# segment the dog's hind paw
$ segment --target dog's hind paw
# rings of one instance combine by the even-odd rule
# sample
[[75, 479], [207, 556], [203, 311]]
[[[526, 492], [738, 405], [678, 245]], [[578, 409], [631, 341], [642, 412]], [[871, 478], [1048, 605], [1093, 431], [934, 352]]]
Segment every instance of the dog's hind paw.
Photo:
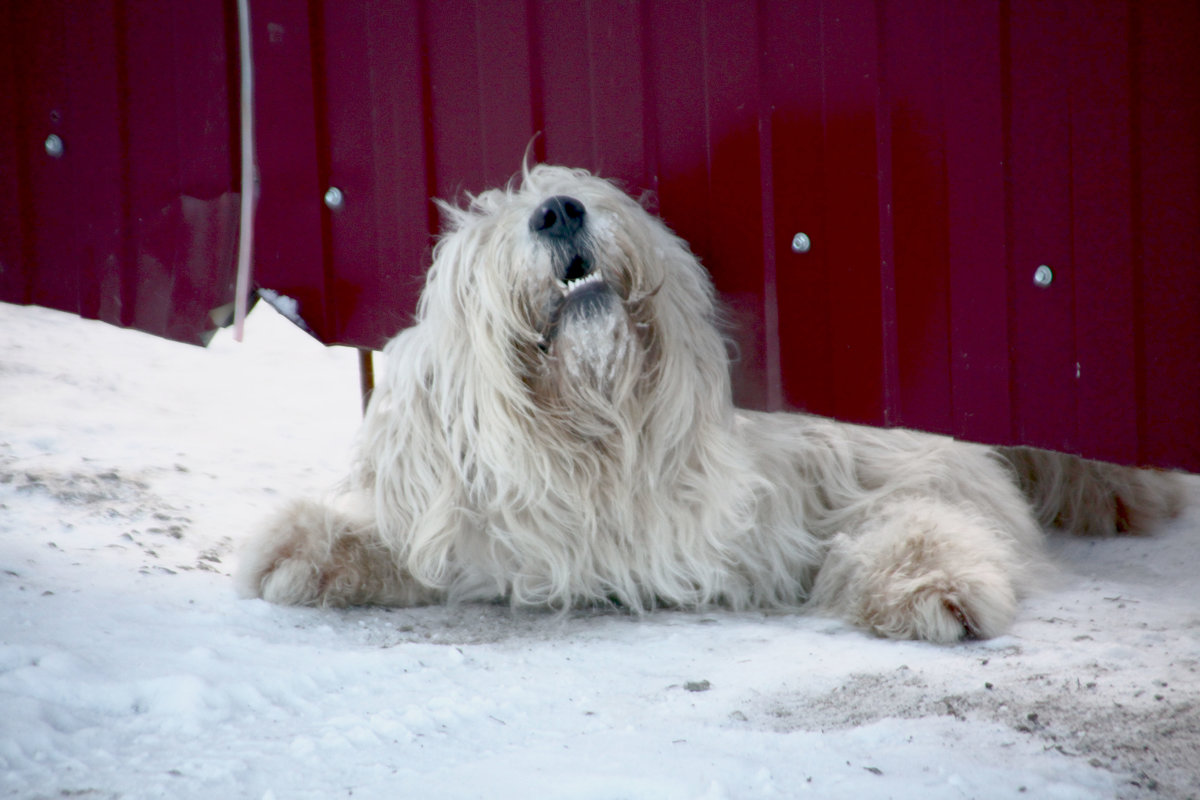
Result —
[[1186, 502], [1186, 487], [1178, 473], [1152, 469], [1142, 469], [1083, 459], [1072, 455], [1023, 447], [999, 449], [1007, 460], [1019, 485], [1030, 501], [1039, 520], [1043, 525], [1082, 535], [1097, 536], [1128, 533], [1146, 533], [1179, 514]]

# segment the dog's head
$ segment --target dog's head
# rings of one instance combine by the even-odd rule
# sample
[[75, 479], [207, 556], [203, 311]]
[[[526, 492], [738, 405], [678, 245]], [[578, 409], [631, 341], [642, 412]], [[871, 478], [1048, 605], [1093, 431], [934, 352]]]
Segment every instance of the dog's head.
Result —
[[[664, 369], [681, 369], [676, 360], [706, 363], [712, 372], [726, 370], [724, 350], [714, 324], [713, 294], [708, 277], [684, 243], [618, 187], [583, 170], [541, 165], [525, 170], [519, 183], [473, 196], [463, 208], [442, 203], [448, 229], [437, 244], [421, 307], [421, 323], [443, 327], [443, 335], [469, 346], [476, 369], [508, 373], [545, 399], [611, 402], [660, 375]], [[688, 391], [675, 373], [675, 391]]]

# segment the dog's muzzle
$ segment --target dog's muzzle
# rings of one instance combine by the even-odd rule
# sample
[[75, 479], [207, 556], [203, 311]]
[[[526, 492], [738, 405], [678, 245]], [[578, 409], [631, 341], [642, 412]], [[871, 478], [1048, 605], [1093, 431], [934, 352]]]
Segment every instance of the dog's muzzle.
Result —
[[587, 213], [584, 205], [574, 198], [567, 196], [554, 196], [543, 202], [533, 213], [529, 222], [530, 229], [536, 237], [550, 248], [554, 255], [555, 276], [569, 292], [580, 281], [598, 276], [591, 257], [586, 225]]
[[588, 230], [588, 213], [583, 203], [572, 197], [561, 195], [548, 198], [535, 209], [529, 220], [529, 227], [535, 238], [550, 249], [554, 274], [560, 286], [561, 298], [555, 299], [550, 315], [550, 328], [547, 339], [554, 339], [563, 318], [577, 314], [586, 317], [607, 312], [614, 295], [594, 262], [592, 242]]
[[587, 226], [587, 212], [585, 207], [578, 199], [559, 195], [545, 200], [531, 215], [529, 225], [531, 232], [552, 251], [555, 276], [561, 284], [565, 296], [596, 284], [599, 289], [603, 284], [602, 277], [595, 266]]

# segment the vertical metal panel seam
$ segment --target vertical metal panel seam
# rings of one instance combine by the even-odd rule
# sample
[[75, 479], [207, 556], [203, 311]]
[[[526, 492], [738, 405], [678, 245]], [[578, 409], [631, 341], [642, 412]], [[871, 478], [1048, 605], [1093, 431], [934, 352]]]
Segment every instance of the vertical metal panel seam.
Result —
[[946, 430], [958, 432], [958, 417], [955, 400], [955, 358], [953, 294], [954, 278], [953, 273], [954, 265], [951, 259], [950, 163], [948, 134], [947, 89], [946, 79], [947, 49], [946, 0], [942, 0], [938, 17], [939, 29], [937, 38], [938, 58], [941, 68], [937, 70], [937, 100], [939, 117], [937, 130], [940, 137], [939, 149], [940, 161], [939, 165], [943, 183], [941, 197], [943, 205], [941, 211], [942, 225], [946, 232], [944, 256], [947, 267], [945, 273], [945, 284], [942, 291], [946, 324], [944, 345], [946, 354], [947, 384], [947, 417], [944, 421]]
[[759, 97], [758, 113], [760, 169], [760, 188], [762, 208], [763, 272], [764, 287], [763, 301], [766, 371], [767, 406], [770, 411], [783, 408], [783, 391], [778, 290], [778, 253], [776, 244], [781, 238], [777, 229], [774, 184], [773, 98], [770, 94], [768, 77], [771, 67], [767, 60], [768, 0], [759, 0], [756, 10], [757, 19], [758, 73], [757, 77]]
[[[35, 133], [36, 129], [30, 118], [33, 106], [31, 87], [32, 78], [27, 60], [19, 58], [15, 47], [8, 52], [17, 96], [13, 99], [16, 112], [13, 120], [16, 169], [18, 227], [20, 239], [18, 254], [23, 282], [20, 303], [29, 304], [33, 302], [34, 277], [38, 267], [37, 259], [34, 191], [31, 159], [22, 156], [31, 151], [38, 138]], [[16, 25], [17, 3], [8, 6], [8, 31], [20, 38], [23, 32]]]
[[1136, 416], [1135, 427], [1137, 440], [1136, 457], [1138, 464], [1146, 463], [1147, 457], [1148, 418], [1147, 413], [1147, 369], [1145, 323], [1145, 294], [1144, 281], [1145, 257], [1142, 220], [1144, 211], [1141, 189], [1142, 181], [1142, 130], [1140, 112], [1140, 98], [1142, 93], [1140, 4], [1134, 0], [1127, 3], [1128, 13], [1127, 52], [1130, 87], [1129, 127], [1130, 135], [1130, 196], [1132, 279], [1134, 370]]
[[[133, 193], [134, 189], [131, 153], [131, 126], [130, 73], [128, 37], [128, 17], [125, 0], [115, 0], [113, 8], [115, 59], [116, 93], [118, 102], [117, 115], [120, 173], [120, 203], [122, 226], [119, 246], [121, 257], [116, 267], [119, 277], [119, 325], [130, 328], [134, 323], [134, 318], [138, 284], [136, 247], [133, 236], [135, 228]], [[90, 267], [99, 271], [108, 266], [97, 260], [105, 255], [93, 249], [98, 242], [92, 241], [93, 263]], [[97, 314], [104, 308], [103, 298], [98, 298]], [[77, 289], [84, 285], [81, 279], [77, 284]], [[102, 288], [104, 281], [98, 282]], [[82, 307], [82, 296], [79, 300]]]
[[[829, 122], [828, 102], [828, 83], [826, 49], [827, 44], [826, 39], [825, 13], [827, 0], [818, 0], [818, 43], [820, 95], [820, 129], [823, 141], [827, 135]], [[828, 176], [823, 158], [822, 163], [822, 185], [827, 188]]]
[[891, 118], [890, 102], [891, 96], [887, 71], [887, 0], [875, 0], [875, 30], [876, 36], [875, 97], [876, 153], [877, 162], [876, 185], [878, 208], [878, 221], [881, 317], [879, 331], [882, 341], [882, 358], [883, 420], [885, 425], [894, 425], [901, 421], [899, 364], [895, 264], [895, 235], [892, 211], [893, 192]]
[[[383, 124], [381, 120], [380, 103], [376, 101], [379, 71], [378, 46], [376, 35], [378, 27], [371, 22], [379, 12], [375, 0], [362, 0], [364, 11], [362, 19], [363, 23], [362, 46], [366, 54], [366, 63], [362, 80], [366, 85], [366, 94], [371, 106], [367, 114], [369, 128], [360, 134], [373, 144], [365, 155], [367, 166], [363, 173], [365, 177], [364, 189], [370, 193], [362, 201], [372, 213], [362, 215], [367, 229], [366, 248], [377, 269], [385, 269], [393, 265], [382, 262], [384, 232], [379, 223], [379, 211], [384, 204], [381, 197], [379, 176], [381, 149], [377, 144]], [[360, 361], [360, 381], [365, 379], [364, 366]], [[394, 235], [389, 231], [387, 236]]]
[[[817, 40], [819, 79], [819, 137], [821, 144], [821, 158], [819, 166], [819, 179], [824, 207], [821, 233], [832, 239], [832, 219], [828, 207], [830, 188], [830, 170], [827, 156], [829, 149], [829, 83], [827, 49], [828, 45], [826, 21], [827, 4], [831, 0], [818, 0], [817, 21]], [[826, 314], [823, 335], [824, 356], [827, 360], [828, 368], [827, 383], [832, 388], [823, 395], [828, 398], [830, 407], [834, 405], [836, 373], [836, 362], [833, 351], [834, 347], [831, 322], [832, 314]], [[829, 256], [824, 262], [827, 272], [832, 266], [832, 247]], [[829, 285], [828, 281], [822, 286], [828, 303]], [[801, 398], [805, 408], [810, 407], [811, 399]]]
[[[43, 248], [44, 232], [50, 228], [43, 200], [49, 174], [44, 166], [40, 171], [30, 162], [43, 157], [42, 130], [35, 125], [25, 144], [29, 149], [18, 155], [18, 161], [25, 162], [20, 156], [28, 156], [29, 191], [30, 207], [28, 230], [30, 252], [32, 257], [27, 283], [28, 303], [49, 304], [72, 313], [82, 314], [76, 295], [72, 309], [56, 305], [47, 294], [44, 277], [47, 272], [69, 270], [77, 277], [83, 266], [81, 257], [71, 265], [55, 264], [40, 260], [46, 255]], [[71, 107], [69, 70], [64, 58], [63, 63], [54, 64], [53, 91], [46, 99], [51, 103], [51, 112], [61, 109], [60, 126], [55, 132], [65, 135], [69, 148], [73, 132], [83, 130], [69, 111]], [[34, 4], [25, 4], [28, 9], [27, 25], [32, 28], [40, 24], [53, 28], [54, 38], [62, 47], [55, 56], [69, 48], [65, 2], [46, 2], [46, 6], [55, 11], [47, 23]], [[27, 72], [26, 99], [31, 113], [36, 108], [41, 113], [45, 111], [41, 101], [47, 87], [36, 84], [39, 70], [48, 70], [48, 61], [44, 55], [35, 60], [17, 58], [16, 50], [13, 57], [25, 65]], [[68, 213], [81, 220], [81, 225], [70, 233], [77, 253], [81, 250], [82, 230], [87, 226], [86, 217], [76, 213], [74, 198], [67, 198], [71, 203]], [[26, 34], [40, 45], [33, 30], [26, 30]]]
[[529, 91], [533, 137], [530, 143], [534, 163], [543, 163], [546, 159], [548, 133], [545, 129], [545, 105], [544, 56], [542, 50], [541, 30], [537, 8], [537, 0], [526, 0], [527, 39], [529, 66]]
[[476, 0], [473, 4], [474, 13], [473, 17], [474, 25], [472, 33], [474, 37], [473, 53], [476, 73], [476, 111], [479, 123], [479, 134], [480, 138], [478, 153], [484, 176], [494, 174], [493, 166], [488, 160], [490, 155], [488, 120], [483, 88], [485, 84], [485, 71], [483, 54], [485, 38], [481, 16], [481, 4], [489, 0]]
[[605, 165], [600, 163], [599, 152], [599, 141], [600, 135], [597, 110], [596, 89], [596, 64], [594, 38], [596, 34], [592, 11], [594, 3], [585, 1], [584, 18], [585, 29], [583, 33], [584, 37], [588, 82], [587, 88], [588, 94], [588, 108], [589, 118], [588, 123], [590, 160], [596, 170], [603, 172]]
[[[1068, 442], [1072, 449], [1077, 449], [1080, 441], [1079, 422], [1082, 416], [1080, 383], [1079, 378], [1079, 350], [1078, 346], [1079, 332], [1077, 326], [1077, 295], [1081, 277], [1076, 250], [1075, 231], [1076, 202], [1075, 191], [1076, 178], [1073, 158], [1069, 155], [1067, 169], [1067, 188], [1066, 193], [1068, 213], [1066, 228], [1070, 262], [1068, 266], [1071, 290], [1067, 300], [1071, 335], [1069, 344], [1070, 350], [1069, 364], [1075, 367], [1075, 379], [1070, 382], [1074, 415], [1067, 425]], [[1072, 74], [1068, 69], [1068, 83], [1066, 116], [1067, 148], [1068, 154], [1074, 153], [1076, 135], [1075, 112], [1079, 105], [1072, 90]], [[1069, 62], [1076, 62], [1073, 53], [1081, 45], [1080, 40], [1077, 36], [1069, 42]], [[1076, 30], [1071, 24], [1072, 3], [1066, 3], [1064, 7], [1068, 31]]]
[[[225, 0], [223, 1], [226, 85], [227, 89], [226, 102], [228, 118], [230, 122], [227, 132], [227, 145], [230, 156], [230, 188], [235, 191], [241, 184], [242, 167], [240, 81], [240, 60], [238, 0]], [[254, 43], [251, 35], [251, 48]], [[257, 184], [257, 175], [253, 183]], [[244, 197], [238, 202], [245, 202]]]
[[[323, 0], [308, 0], [309, 43], [313, 105], [313, 118], [316, 153], [318, 185], [320, 192], [332, 185], [331, 133], [329, 124], [328, 73], [325, 49]], [[339, 338], [335, 264], [334, 257], [332, 212], [323, 206], [319, 208], [322, 272], [322, 325], [325, 337], [331, 341]], [[305, 203], [320, 203], [320, 197], [305, 198]], [[349, 198], [349, 202], [355, 202], [355, 198]]]
[[[180, 70], [178, 64], [182, 50], [173, 44], [181, 39], [179, 14], [180, 10], [176, 4], [169, 4], [172, 46], [171, 73], [171, 93], [174, 99], [171, 109], [173, 113], [172, 126], [174, 132], [172, 160], [172, 182], [169, 202], [182, 204], [182, 198], [189, 187], [185, 185], [183, 162], [184, 145], [182, 139], [184, 114], [181, 105], [186, 94], [180, 90]], [[167, 296], [174, 299], [180, 269], [186, 269], [188, 245], [186, 238], [190, 232], [183, 230], [182, 226], [175, 232], [168, 273]], [[173, 320], [169, 317], [163, 321], [164, 330], [170, 330]]]
[[439, 228], [439, 212], [432, 199], [437, 193], [437, 176], [434, 135], [432, 69], [429, 54], [430, 39], [428, 15], [425, 1], [415, 0], [419, 55], [421, 123], [421, 147], [425, 173], [426, 227], [431, 237]]
[[756, 0], [757, 69], [758, 106], [757, 113], [760, 178], [761, 229], [763, 261], [763, 289], [762, 308], [763, 312], [766, 380], [766, 403], [768, 410], [780, 410], [783, 405], [782, 370], [777, 281], [778, 268], [776, 241], [780, 239], [776, 227], [773, 168], [772, 98], [769, 94], [766, 76], [770, 74], [770, 65], [767, 61], [767, 32], [768, 0]]
[[[710, 77], [712, 68], [709, 35], [709, 0], [700, 0], [699, 16], [701, 31], [701, 67], [703, 99], [704, 141], [704, 162], [702, 166], [704, 170], [706, 191], [705, 205], [706, 213], [705, 221], [710, 223], [714, 192], [713, 179], [713, 127]], [[711, 238], [706, 236], [705, 245], [711, 246]]]
[[659, 174], [659, 123], [657, 107], [658, 95], [654, 79], [656, 62], [653, 45], [653, 36], [649, 34], [653, 30], [650, 6], [652, 0], [639, 0], [639, 17], [642, 31], [640, 59], [641, 78], [643, 86], [643, 162], [647, 185], [644, 189], [657, 191], [660, 179]]
[[1010, 410], [1008, 439], [1015, 442], [1018, 438], [1020, 406], [1018, 399], [1020, 380], [1020, 361], [1014, 349], [1017, 338], [1016, 288], [1017, 284], [1016, 265], [1013, 259], [1015, 232], [1014, 228], [1012, 155], [1013, 151], [1012, 117], [1013, 111], [1011, 18], [1012, 12], [1009, 0], [999, 0], [999, 42], [1000, 66], [1004, 196], [1004, 260], [1007, 276], [1007, 338], [1010, 356], [1008, 379], [1009, 406]]

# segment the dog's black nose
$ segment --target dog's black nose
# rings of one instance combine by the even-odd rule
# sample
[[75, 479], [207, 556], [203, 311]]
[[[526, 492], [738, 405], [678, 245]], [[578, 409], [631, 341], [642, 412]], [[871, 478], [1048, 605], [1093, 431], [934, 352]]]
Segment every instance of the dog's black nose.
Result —
[[536, 234], [552, 238], [567, 239], [576, 236], [582, 229], [586, 213], [584, 205], [580, 201], [568, 196], [554, 196], [542, 203], [534, 212], [530, 219], [530, 229]]

